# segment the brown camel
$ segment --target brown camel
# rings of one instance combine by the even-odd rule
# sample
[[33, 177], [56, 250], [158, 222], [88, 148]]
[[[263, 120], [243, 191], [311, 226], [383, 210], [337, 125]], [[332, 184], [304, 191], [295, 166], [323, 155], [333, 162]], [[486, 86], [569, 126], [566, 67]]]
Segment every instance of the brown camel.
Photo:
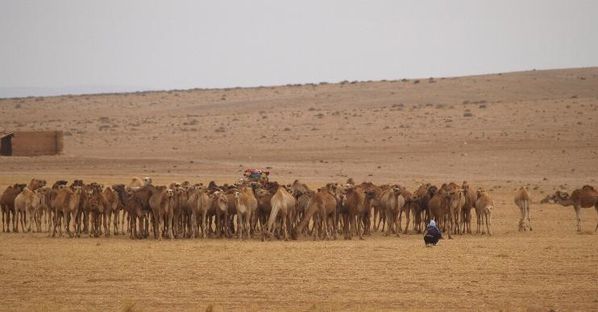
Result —
[[356, 233], [362, 241], [365, 230], [364, 225], [368, 223], [366, 220], [370, 215], [370, 210], [366, 204], [366, 194], [364, 190], [361, 186], [355, 186], [347, 184], [345, 197], [343, 199], [341, 213], [343, 217], [344, 233], [344, 239], [352, 239], [352, 234]]
[[461, 215], [462, 224], [463, 226], [462, 233], [466, 233], [470, 234], [472, 233], [471, 228], [471, 210], [475, 207], [475, 203], [477, 200], [477, 194], [467, 181], [463, 181], [462, 187], [463, 195], [465, 200], [462, 208]]
[[259, 187], [255, 189], [255, 193], [258, 204], [256, 215], [254, 219], [255, 224], [252, 225], [252, 226], [256, 232], [257, 228], [258, 223], [262, 232], [267, 228], [267, 220], [271, 212], [271, 200], [273, 196], [275, 191], [273, 192], [267, 189]]
[[[8, 187], [4, 192], [0, 198], [0, 206], [2, 209], [2, 232], [10, 232], [10, 218], [12, 214], [12, 228], [14, 232], [16, 228], [16, 222], [15, 199], [23, 190], [28, 185], [24, 184], [15, 184]], [[4, 226], [6, 223], [6, 227]]]
[[[110, 223], [112, 223], [112, 218], [114, 218], [113, 223], [113, 229], [114, 235], [120, 234], [118, 229], [119, 223], [120, 213], [122, 209], [122, 205], [120, 201], [117, 192], [113, 188], [108, 186], [103, 190], [102, 195], [103, 202], [104, 206], [104, 213], [103, 217], [104, 231], [106, 236], [110, 236]], [[121, 227], [121, 231], [123, 230]]]
[[174, 237], [172, 222], [173, 220], [174, 192], [173, 190], [164, 186], [158, 186], [150, 197], [149, 202], [152, 212], [152, 220], [154, 236], [155, 239], [161, 240], [164, 232], [168, 238], [173, 239]]
[[[563, 206], [573, 206], [575, 210], [576, 214], [577, 226], [577, 231], [581, 233], [581, 208], [589, 208], [594, 207], [598, 214], [598, 191], [593, 187], [588, 185], [584, 185], [581, 189], [577, 189], [573, 191], [570, 196], [568, 193], [564, 192], [557, 191], [552, 197], [555, 202]], [[595, 230], [598, 231], [598, 222]]]
[[320, 235], [319, 231], [322, 230], [324, 239], [329, 239], [331, 235], [333, 239], [336, 239], [337, 231], [337, 202], [335, 196], [328, 191], [329, 190], [324, 188], [318, 190], [310, 201], [307, 210], [306, 210], [302, 220], [298, 225], [296, 229], [292, 231], [294, 240], [298, 238], [297, 237], [308, 224], [314, 216], [314, 225], [313, 238], [314, 240], [318, 239]]
[[[142, 187], [137, 190], [128, 190], [124, 204], [125, 210], [129, 217], [129, 234], [132, 239], [139, 238], [146, 238], [149, 234], [149, 217], [151, 213], [151, 207], [149, 207], [149, 199], [155, 190], [152, 185], [148, 185]], [[121, 188], [117, 186], [119, 190]]]
[[526, 187], [522, 186], [515, 192], [514, 199], [515, 204], [519, 207], [521, 216], [519, 222], [519, 231], [525, 231], [529, 228], [530, 231], [532, 231], [530, 216], [529, 205], [531, 201], [529, 193]]
[[[88, 214], [90, 223], [90, 227], [88, 230], [89, 237], [99, 237], [102, 233], [102, 220], [106, 215], [104, 200], [102, 194], [102, 186], [95, 183], [83, 186], [83, 193], [81, 197], [84, 209]], [[81, 233], [81, 224], [78, 224], [76, 230], [76, 235], [79, 237]], [[107, 237], [109, 234], [109, 227], [106, 235]]]
[[[387, 185], [377, 186], [370, 182], [364, 182], [359, 185], [360, 189], [362, 189], [365, 193], [365, 204], [366, 208], [369, 212], [366, 219], [363, 221], [367, 223], [365, 226], [364, 234], [369, 234], [370, 227], [375, 231], [382, 230], [380, 231], [384, 232], [386, 222], [386, 212], [384, 209], [386, 206], [381, 203], [381, 198], [382, 192], [391, 186]], [[373, 222], [370, 226], [370, 215]], [[347, 187], [351, 185], [348, 183]], [[380, 230], [380, 225], [382, 226]]]
[[430, 216], [429, 202], [438, 190], [436, 186], [427, 183], [419, 186], [417, 190], [413, 193], [414, 210], [414, 227], [417, 233], [422, 233], [426, 227], [426, 223], [429, 222]]
[[54, 238], [57, 228], [59, 229], [59, 235], [62, 236], [62, 221], [64, 218], [65, 224], [65, 229], [69, 236], [73, 238], [73, 234], [70, 229], [70, 221], [75, 218], [80, 203], [81, 193], [81, 187], [77, 186], [71, 188], [65, 188], [58, 190], [56, 197], [54, 199], [53, 205], [56, 210], [52, 235]]
[[448, 238], [451, 239], [452, 227], [453, 221], [452, 219], [453, 215], [450, 209], [450, 196], [446, 185], [443, 185], [428, 202], [428, 207], [430, 211], [430, 217], [437, 221], [439, 227], [442, 227], [443, 231], [448, 234]]

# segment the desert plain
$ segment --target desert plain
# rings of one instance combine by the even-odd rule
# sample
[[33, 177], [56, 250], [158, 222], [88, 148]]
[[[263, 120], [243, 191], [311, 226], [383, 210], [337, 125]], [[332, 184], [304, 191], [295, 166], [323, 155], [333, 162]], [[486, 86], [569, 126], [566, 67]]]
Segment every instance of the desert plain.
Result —
[[[121, 235], [107, 238], [49, 238], [47, 233], [0, 233], [0, 311], [121, 311], [203, 311], [207, 309], [230, 311], [380, 311], [419, 310], [598, 311], [598, 212], [594, 208], [582, 209], [582, 231], [577, 233], [574, 208], [538, 202], [557, 190], [569, 192], [586, 184], [598, 187], [598, 68], [578, 68], [453, 77], [341, 82], [247, 88], [177, 90], [129, 93], [0, 99], [0, 131], [39, 130], [64, 130], [64, 152], [57, 156], [23, 157], [0, 157], [0, 193], [7, 185], [40, 177], [49, 181], [77, 178], [106, 184], [127, 182], [133, 177], [151, 176], [157, 185], [178, 181], [232, 183], [239, 179], [245, 168], [270, 168], [271, 179], [290, 184], [296, 178], [314, 187], [351, 178], [358, 182], [398, 183], [413, 191], [420, 183], [469, 182], [472, 186], [486, 188], [494, 199], [493, 235], [456, 235], [431, 248], [424, 247], [421, 235], [412, 232], [396, 237], [375, 232], [364, 239], [317, 241], [304, 237], [297, 241], [270, 241], [225, 239], [133, 240]], [[513, 190], [525, 184], [532, 193], [531, 220], [534, 231], [518, 232], [519, 210], [513, 202]]]

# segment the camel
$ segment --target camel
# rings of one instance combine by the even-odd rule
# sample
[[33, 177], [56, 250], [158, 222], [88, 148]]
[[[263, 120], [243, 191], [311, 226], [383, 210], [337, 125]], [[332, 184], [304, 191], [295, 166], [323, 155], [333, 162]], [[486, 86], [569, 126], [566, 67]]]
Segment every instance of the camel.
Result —
[[2, 209], [2, 232], [10, 232], [10, 218], [12, 214], [12, 224], [13, 232], [16, 228], [16, 218], [15, 203], [15, 199], [23, 190], [28, 185], [24, 184], [15, 184], [8, 187], [4, 192], [0, 198], [0, 206]]
[[44, 180], [32, 178], [27, 186], [31, 191], [34, 191], [46, 185], [46, 181]]
[[224, 235], [230, 238], [230, 230], [227, 223], [228, 217], [228, 199], [225, 193], [221, 191], [217, 191], [212, 194], [212, 207], [215, 211], [216, 221], [216, 229], [217, 237], [220, 238]]
[[172, 222], [173, 217], [172, 208], [174, 205], [174, 191], [166, 186], [157, 186], [148, 201], [152, 211], [152, 219], [154, 239], [161, 240], [162, 238], [163, 232], [166, 232], [166, 236], [172, 239], [174, 236]]
[[251, 220], [254, 214], [257, 209], [258, 204], [252, 188], [247, 186], [244, 186], [238, 191], [234, 193], [235, 204], [237, 212], [237, 226], [238, 236], [241, 241], [245, 231], [246, 238], [250, 238]]
[[[126, 191], [124, 185], [116, 185], [112, 187], [119, 193], [122, 192], [125, 197], [124, 204], [124, 208], [128, 215], [129, 221], [129, 234], [132, 239], [139, 238], [146, 238], [149, 234], [149, 216], [151, 213], [151, 209], [149, 206], [149, 199], [155, 190], [153, 186], [151, 185], [144, 186], [136, 190], [130, 190]], [[139, 227], [137, 226], [139, 221]]]
[[[18, 232], [18, 225], [20, 220], [23, 230], [24, 231], [31, 232], [33, 226], [33, 231], [41, 232], [41, 217], [43, 213], [43, 206], [45, 206], [45, 192], [39, 186], [43, 184], [36, 185], [30, 183], [29, 185], [37, 189], [32, 190], [28, 187], [25, 187], [21, 193], [16, 196], [14, 205], [17, 219], [17, 225], [16, 232]], [[43, 185], [46, 185], [44, 180]]]
[[522, 186], [516, 192], [514, 198], [515, 203], [519, 208], [521, 215], [519, 222], [519, 231], [525, 231], [529, 228], [530, 231], [532, 231], [530, 216], [529, 205], [531, 201], [529, 193], [526, 187]]
[[352, 239], [352, 233], [355, 231], [362, 241], [365, 230], [361, 228], [367, 223], [366, 219], [369, 218], [370, 210], [366, 204], [366, 194], [364, 190], [361, 186], [354, 186], [347, 184], [345, 197], [343, 199], [341, 214], [343, 215], [344, 231], [344, 239]]
[[50, 212], [48, 201], [48, 193], [52, 191], [49, 187], [43, 187], [34, 191], [36, 197], [32, 203], [33, 212], [34, 216], [34, 221], [37, 232], [42, 232], [42, 223], [46, 224], [46, 228], [48, 228], [49, 230], [48, 215]]
[[258, 187], [255, 191], [256, 198], [258, 202], [258, 205], [256, 213], [256, 217], [253, 222], [252, 227], [256, 232], [257, 228], [258, 223], [262, 232], [263, 232], [267, 225], [267, 220], [271, 212], [272, 207], [271, 204], [271, 200], [274, 194], [275, 193], [266, 189]]
[[[552, 200], [559, 204], [563, 206], [573, 206], [575, 210], [576, 214], [577, 226], [577, 231], [581, 233], [581, 208], [589, 208], [594, 207], [598, 214], [598, 191], [593, 187], [588, 185], [584, 185], [581, 189], [577, 189], [572, 192], [571, 195], [565, 192], [558, 191], [552, 196]], [[595, 232], [598, 231], [598, 222], [595, 229]]]
[[418, 233], [422, 233], [425, 228], [425, 224], [429, 222], [430, 216], [429, 200], [435, 195], [437, 191], [437, 187], [428, 183], [420, 185], [413, 195], [414, 209], [413, 208], [414, 216], [414, 228]]
[[[121, 226], [121, 234], [125, 234], [124, 230], [125, 228], [125, 221], [128, 217], [130, 220], [130, 215], [128, 215], [126, 208], [125, 210], [125, 205], [129, 195], [127, 194], [126, 187], [124, 184], [115, 184], [111, 186], [111, 188], [117, 196], [118, 200], [118, 211], [122, 211]], [[131, 230], [130, 227], [126, 230], [129, 231]]]
[[134, 190], [142, 187], [143, 185], [143, 181], [139, 178], [134, 176], [127, 186], [126, 185], [127, 190], [131, 190], [132, 189]]
[[81, 192], [81, 186], [75, 186], [72, 188], [65, 188], [58, 190], [55, 198], [53, 204], [56, 210], [52, 235], [54, 238], [57, 228], [59, 229], [59, 235], [62, 236], [62, 219], [65, 219], [65, 228], [70, 237], [74, 237], [70, 229], [70, 221], [75, 217], [80, 204]]
[[488, 193], [483, 189], [478, 189], [477, 199], [475, 205], [476, 212], [477, 218], [477, 228], [476, 233], [480, 233], [480, 225], [482, 228], [481, 234], [486, 234], [483, 228], [483, 224], [485, 223], [488, 235], [492, 235], [491, 228], [491, 223], [492, 211], [494, 208], [494, 203]]
[[189, 202], [189, 194], [188, 189], [183, 187], [180, 185], [174, 185], [170, 187], [174, 189], [174, 204], [172, 208], [173, 218], [174, 220], [173, 225], [173, 229], [176, 237], [191, 237], [194, 235], [193, 224], [194, 209], [193, 208], [192, 203]]
[[430, 212], [430, 218], [436, 220], [439, 226], [448, 234], [448, 238], [452, 239], [451, 233], [453, 229], [451, 229], [453, 222], [453, 214], [450, 208], [450, 196], [448, 191], [446, 185], [443, 185], [434, 195], [428, 202], [428, 208]]
[[292, 232], [292, 224], [295, 216], [296, 200], [283, 186], [279, 186], [277, 190], [271, 198], [271, 210], [266, 229], [262, 229], [262, 241], [266, 236], [270, 237], [272, 235], [274, 228], [273, 228], [277, 218], [280, 217], [281, 221], [281, 230], [285, 240], [288, 240], [289, 232]]
[[[14, 232], [18, 232], [19, 221], [21, 223], [23, 231], [31, 232], [31, 227], [34, 222], [35, 214], [33, 203], [35, 201], [39, 201], [39, 197], [34, 192], [38, 189], [46, 185], [46, 181], [44, 180], [33, 178], [21, 192], [14, 197], [14, 202], [12, 206], [14, 213], [13, 215], [17, 222], [12, 224], [17, 226], [13, 226]], [[27, 222], [28, 223], [27, 230], [26, 228]], [[37, 204], [35, 205], [39, 206], [41, 205]]]
[[194, 188], [190, 190], [189, 199], [189, 205], [193, 210], [193, 214], [191, 219], [192, 225], [192, 237], [198, 237], [200, 232], [200, 226], [201, 228], [201, 234], [202, 238], [206, 238], [208, 233], [207, 231], [208, 227], [208, 216], [207, 218], [208, 211], [212, 205], [212, 201], [205, 190], [198, 188]]
[[[84, 209], [89, 215], [91, 226], [88, 230], [89, 237], [99, 237], [101, 234], [101, 226], [102, 220], [106, 215], [104, 199], [102, 195], [102, 190], [99, 184], [92, 183], [88, 185], [83, 186], [83, 192], [81, 198]], [[81, 224], [78, 224], [76, 228], [76, 234], [78, 238], [81, 233]], [[109, 236], [109, 227], [104, 235]], [[105, 225], [105, 232], [106, 230], [106, 223]]]
[[46, 211], [45, 218], [45, 222], [47, 226], [48, 236], [51, 235], [54, 224], [55, 217], [56, 211], [54, 204], [54, 200], [56, 197], [58, 190], [67, 187], [68, 182], [64, 180], [57, 180], [52, 186], [45, 194], [45, 205]]
[[[399, 208], [398, 228], [398, 232], [403, 232], [404, 235], [408, 233], [409, 224], [411, 220], [410, 219], [411, 211], [415, 216], [415, 211], [417, 207], [417, 202], [419, 198], [415, 196], [403, 187], [399, 189], [400, 191], [400, 195], [404, 200], [403, 206]], [[402, 230], [402, 215], [405, 214], [406, 219], [405, 228], [406, 229]]]
[[322, 229], [324, 238], [328, 240], [331, 235], [336, 240], [337, 230], [337, 202], [335, 196], [325, 188], [317, 191], [309, 202], [307, 210], [306, 210], [302, 220], [292, 232], [293, 239], [297, 239], [297, 235], [301, 233], [304, 227], [306, 227], [310, 220], [314, 217], [314, 226], [313, 239], [316, 240], [319, 235], [318, 231]]
[[230, 235], [232, 235], [236, 233], [234, 224], [232, 223], [237, 215], [237, 210], [235, 194], [238, 190], [237, 188], [233, 187], [226, 186], [226, 190], [224, 192], [228, 202], [227, 209], [227, 216], [225, 221], [228, 229], [229, 229]]
[[[24, 231], [30, 232], [33, 221], [34, 216], [33, 205], [33, 201], [37, 199], [37, 197], [33, 191], [29, 187], [25, 187], [22, 192], [17, 195], [14, 201], [15, 214], [16, 222], [16, 227], [13, 232], [18, 233], [19, 229], [19, 223], [21, 224], [23, 232]], [[28, 216], [29, 220], [26, 219]]]
[[119, 199], [119, 195], [113, 188], [108, 186], [104, 189], [102, 193], [102, 197], [104, 208], [103, 220], [105, 236], [110, 236], [110, 223], [112, 223], [112, 218], [114, 218], [113, 223], [113, 229], [114, 235], [118, 235], [119, 233], [118, 229], [120, 213], [122, 209], [122, 205]]
[[463, 207], [465, 206], [466, 199], [463, 192], [462, 188], [455, 183], [452, 182], [447, 185], [448, 189], [449, 203], [449, 209], [452, 214], [452, 224], [453, 234], [459, 234], [461, 233], [460, 229], [462, 216]]
[[[466, 233], [471, 234], [471, 210], [475, 207], [475, 203], [477, 200], [477, 192], [473, 191], [473, 188], [469, 185], [467, 181], [463, 181], [462, 188], [464, 199], [465, 200], [462, 208], [461, 215], [462, 224], [463, 226], [462, 233]], [[480, 216], [476, 215], [478, 218]]]
[[386, 215], [385, 219], [387, 223], [386, 231], [384, 236], [389, 236], [391, 232], [396, 233], [397, 236], [399, 236], [399, 230], [400, 224], [398, 224], [398, 216], [400, 211], [405, 204], [405, 198], [402, 196], [400, 187], [396, 186], [391, 187], [382, 191], [379, 201], [381, 209]]
[[149, 177], [144, 177], [144, 179], [143, 180], [137, 177], [134, 177], [129, 183], [126, 187], [127, 192], [128, 191], [133, 190], [137, 190], [143, 187], [144, 186], [148, 186], [152, 184], [152, 179]]
[[[387, 185], [377, 186], [370, 182], [364, 182], [359, 185], [361, 189], [366, 193], [365, 202], [366, 208], [369, 212], [366, 219], [363, 220], [368, 224], [365, 225], [364, 234], [368, 235], [371, 227], [372, 227], [374, 231], [378, 231], [380, 229], [380, 225], [382, 225], [381, 231], [384, 231], [386, 222], [387, 224], [386, 216], [385, 207], [380, 201], [381, 196], [383, 191], [390, 187]], [[373, 223], [374, 224], [370, 225], [370, 215], [373, 219]], [[345, 186], [349, 187], [350, 183]]]

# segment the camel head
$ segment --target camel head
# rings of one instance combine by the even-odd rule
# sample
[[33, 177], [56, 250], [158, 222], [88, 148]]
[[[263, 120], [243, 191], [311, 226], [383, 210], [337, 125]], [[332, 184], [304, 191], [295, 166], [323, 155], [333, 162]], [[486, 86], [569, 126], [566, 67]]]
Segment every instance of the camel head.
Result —
[[216, 207], [222, 211], [226, 211], [228, 208], [228, 199], [224, 193], [225, 192], [219, 191], [217, 191], [213, 194]]
[[371, 189], [365, 191], [365, 196], [366, 200], [370, 200], [375, 198], [377, 193], [375, 190]]
[[430, 197], [432, 197], [438, 192], [438, 188], [436, 186], [432, 185], [430, 185], [427, 190], [427, 194], [428, 193]]
[[556, 191], [554, 195], [555, 197], [555, 199], [566, 200], [569, 198], [569, 194], [566, 192]]
[[548, 203], [552, 201], [552, 202], [556, 202], [555, 201], [554, 195], [555, 197], [554, 193], [553, 195], [548, 195], [543, 198], [540, 202], [542, 204]]
[[144, 176], [143, 181], [144, 186], [148, 186], [152, 184], [152, 178], [150, 177], [145, 177]]
[[72, 189], [73, 193], [76, 193], [74, 194], [80, 195], [82, 192], [82, 186], [73, 186]]

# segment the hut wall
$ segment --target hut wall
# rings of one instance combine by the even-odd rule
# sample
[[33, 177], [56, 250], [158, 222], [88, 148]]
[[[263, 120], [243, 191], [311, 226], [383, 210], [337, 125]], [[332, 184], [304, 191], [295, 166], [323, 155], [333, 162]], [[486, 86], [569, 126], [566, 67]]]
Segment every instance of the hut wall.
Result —
[[16, 132], [12, 140], [12, 156], [26, 156], [49, 155], [61, 153], [63, 148], [63, 136], [61, 131], [33, 131], [29, 132]]

